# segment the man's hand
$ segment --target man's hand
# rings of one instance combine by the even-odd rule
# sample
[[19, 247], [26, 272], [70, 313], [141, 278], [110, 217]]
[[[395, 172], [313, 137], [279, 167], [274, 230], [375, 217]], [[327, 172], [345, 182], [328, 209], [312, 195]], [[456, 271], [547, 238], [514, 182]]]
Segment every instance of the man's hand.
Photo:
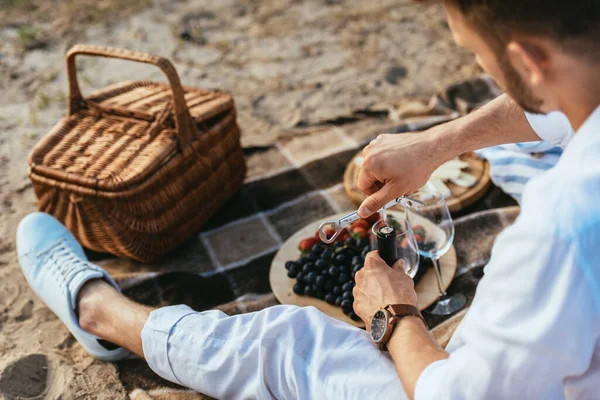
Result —
[[436, 143], [436, 135], [431, 131], [420, 133], [390, 134], [380, 135], [363, 150], [364, 159], [358, 179], [357, 186], [367, 197], [360, 207], [358, 212], [361, 217], [365, 218], [378, 210], [391, 200], [418, 190], [425, 185], [432, 173], [444, 162], [452, 157], [447, 158], [441, 150], [440, 142]]
[[[358, 182], [359, 189], [368, 196], [358, 212], [364, 218], [375, 212], [391, 199], [408, 194], [422, 187], [436, 168], [444, 162], [458, 156], [464, 152], [501, 144], [539, 140], [525, 117], [522, 109], [506, 95], [502, 95], [478, 110], [466, 116], [431, 129], [423, 133], [392, 135], [382, 135], [363, 151], [365, 158]], [[371, 318], [379, 308], [388, 304], [417, 304], [413, 281], [402, 271], [396, 271], [386, 265], [376, 253], [369, 253], [364, 266], [355, 276], [357, 285], [354, 289], [354, 310], [370, 329]], [[417, 381], [425, 368], [435, 361], [449, 357], [437, 343], [425, 326], [414, 318], [406, 318], [397, 323], [387, 346], [409, 399], [413, 397]]]
[[501, 96], [467, 116], [440, 125], [421, 133], [409, 133], [390, 135], [381, 135], [362, 151], [364, 158], [358, 181], [358, 187], [367, 197], [359, 209], [359, 216], [366, 218], [394, 198], [409, 194], [423, 187], [431, 175], [441, 164], [466, 152], [501, 144], [540, 140], [529, 124], [521, 107], [506, 95]]
[[373, 251], [368, 254], [363, 267], [355, 276], [356, 285], [353, 290], [354, 300], [354, 310], [359, 317], [364, 321], [368, 330], [370, 327], [370, 323], [373, 316], [378, 309], [389, 304], [408, 304], [416, 306], [417, 298], [413, 281], [403, 270], [403, 260], [400, 260], [391, 268], [384, 262], [376, 251]]

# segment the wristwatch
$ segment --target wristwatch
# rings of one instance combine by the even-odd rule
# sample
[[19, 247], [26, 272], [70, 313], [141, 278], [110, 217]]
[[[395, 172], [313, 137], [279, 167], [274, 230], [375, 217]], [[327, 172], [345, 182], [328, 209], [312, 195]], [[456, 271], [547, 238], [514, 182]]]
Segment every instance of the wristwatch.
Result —
[[409, 304], [390, 304], [378, 310], [372, 318], [370, 331], [372, 339], [377, 345], [380, 350], [385, 350], [388, 342], [391, 337], [396, 322], [407, 316], [415, 316], [422, 320], [427, 328], [427, 325], [419, 309]]

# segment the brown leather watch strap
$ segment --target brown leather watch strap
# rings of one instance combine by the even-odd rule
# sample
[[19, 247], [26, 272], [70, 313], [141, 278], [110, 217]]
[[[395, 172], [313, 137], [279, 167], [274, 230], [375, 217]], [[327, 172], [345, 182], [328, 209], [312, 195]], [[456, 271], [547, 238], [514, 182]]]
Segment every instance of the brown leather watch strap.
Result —
[[406, 316], [413, 316], [421, 319], [427, 329], [428, 326], [421, 313], [419, 309], [411, 305], [407, 304], [389, 304], [385, 308], [391, 315], [395, 322], [401, 319]]

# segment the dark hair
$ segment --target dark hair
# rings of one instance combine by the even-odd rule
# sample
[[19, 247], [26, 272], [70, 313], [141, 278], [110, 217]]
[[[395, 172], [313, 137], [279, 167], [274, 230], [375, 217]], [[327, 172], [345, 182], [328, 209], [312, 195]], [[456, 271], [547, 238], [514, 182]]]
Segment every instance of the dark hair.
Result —
[[506, 44], [512, 39], [515, 34], [525, 34], [551, 38], [561, 45], [564, 51], [578, 54], [596, 62], [600, 61], [600, 0], [448, 0], [444, 0], [446, 4], [457, 8], [483, 37], [498, 51], [504, 51]]

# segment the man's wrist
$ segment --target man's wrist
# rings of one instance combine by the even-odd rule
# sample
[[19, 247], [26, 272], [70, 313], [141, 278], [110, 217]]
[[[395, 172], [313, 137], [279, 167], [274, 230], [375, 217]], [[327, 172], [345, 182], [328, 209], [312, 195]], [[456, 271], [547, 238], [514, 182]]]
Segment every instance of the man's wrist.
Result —
[[408, 315], [398, 320], [395, 324], [394, 329], [390, 338], [389, 343], [390, 344], [395, 341], [401, 341], [405, 338], [419, 332], [429, 334], [429, 331], [423, 320], [418, 317], [410, 315]]
[[397, 322], [394, 330], [386, 346], [392, 357], [400, 355], [409, 348], [418, 353], [424, 354], [432, 355], [433, 358], [438, 359], [446, 358], [447, 354], [439, 345], [425, 324], [420, 318], [413, 316], [406, 316]]
[[464, 153], [463, 144], [459, 138], [460, 134], [460, 119], [459, 119], [431, 128], [428, 132], [430, 140], [430, 148], [435, 149], [435, 157], [437, 157], [440, 165]]

